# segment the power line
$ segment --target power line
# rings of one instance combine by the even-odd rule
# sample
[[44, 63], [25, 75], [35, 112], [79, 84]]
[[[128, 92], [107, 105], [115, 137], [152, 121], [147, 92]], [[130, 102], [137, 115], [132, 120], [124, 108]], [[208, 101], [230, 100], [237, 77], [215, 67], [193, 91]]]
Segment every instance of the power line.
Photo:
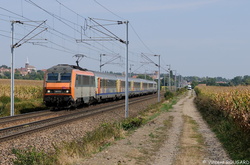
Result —
[[[55, 1], [64, 7], [68, 10], [72, 12], [78, 16], [79, 16], [84, 19], [85, 25], [83, 26], [87, 25], [86, 26], [90, 26], [87, 24], [87, 19], [76, 12], [65, 5], [57, 0]], [[109, 21], [118, 22], [116, 21], [104, 19], [101, 19], [93, 18], [97, 20], [102, 20]], [[114, 42], [116, 45], [120, 47], [116, 42]], [[97, 33], [93, 31], [93, 33], [97, 34]], [[86, 37], [90, 37], [88, 36], [87, 36], [84, 34]], [[85, 29], [86, 27], [83, 29], [86, 30], [88, 29]], [[99, 31], [101, 30], [96, 30]], [[82, 33], [81, 34], [82, 36]]]
[[[58, 16], [59, 15], [56, 15], [46, 10], [35, 3], [33, 1], [29, 0], [25, 0], [26, 2], [30, 1], [30, 3], [34, 5], [44, 11], [48, 14], [60, 21], [72, 29], [76, 31], [81, 34], [82, 33], [78, 30], [74, 28], [65, 22], [61, 20], [69, 21], [71, 24], [72, 22], [68, 20]], [[79, 17], [80, 15], [75, 12], [71, 9], [67, 7], [58, 1], [57, 2], [65, 7], [72, 12], [78, 15]], [[73, 24], [79, 26], [81, 25], [75, 24]], [[85, 20], [85, 17], [81, 17], [84, 18]], [[97, 44], [99, 44], [98, 41]]]
[[[145, 47], [148, 51], [154, 54], [155, 54], [144, 42], [138, 34], [130, 22], [130, 27], [131, 27], [133, 31], [136, 35], [140, 41]], [[115, 16], [123, 20], [126, 20], [120, 16], [109, 9], [96, 0], [93, 1], [95, 2], [103, 8]]]
[[57, 0], [55, 1], [70, 11], [74, 13], [78, 16], [82, 17], [83, 19], [87, 19], [86, 18], [80, 15], [73, 10], [68, 7]]
[[133, 31], [141, 42], [146, 48], [148, 51], [154, 54], [155, 54], [144, 42], [135, 30], [131, 23], [130, 22], [130, 27], [131, 27]]
[[118, 15], [113, 12], [106, 7], [96, 0], [93, 1], [95, 2], [106, 10], [111, 13], [115, 16], [119, 18], [120, 19], [125, 20], [127, 20]]
[[[64, 33], [57, 30], [56, 29], [49, 26], [48, 25], [48, 32], [52, 33], [51, 34], [63, 39], [63, 40], [67, 39], [65, 37], [70, 38], [68, 39], [72, 39], [72, 41], [76, 39]], [[29, 21], [33, 21], [25, 17], [11, 11], [7, 9], [0, 7], [1, 9], [6, 11], [12, 14], [16, 15]], [[90, 44], [89, 44], [92, 48], [93, 46], [93, 50], [98, 50], [99, 52], [102, 51], [101, 49]], [[50, 31], [49, 30], [50, 29], [59, 34], [63, 36], [64, 36], [63, 38]], [[52, 17], [55, 15], [49, 12], [46, 13], [50, 13]], [[59, 19], [59, 16], [55, 17], [53, 17]], [[108, 48], [104, 46], [103, 47], [108, 50]], [[72, 30], [76, 30], [75, 28]], [[72, 42], [69, 40], [68, 40], [68, 41]], [[87, 48], [90, 49], [90, 47]], [[109, 51], [111, 51], [110, 48]], [[71, 27], [70, 24], [69, 26]], [[55, 44], [54, 41], [53, 43]], [[75, 25], [77, 25], [76, 23]], [[6, 35], [5, 37], [7, 37]], [[59, 45], [58, 43], [57, 45]], [[83, 46], [82, 44], [81, 46]], [[84, 47], [86, 47], [85, 45]]]
[[[44, 43], [34, 43], [32, 44], [37, 45], [64, 52], [69, 53], [74, 53], [74, 55], [76, 51], [71, 49], [70, 48], [68, 43], [73, 44], [75, 44], [75, 38], [68, 34], [57, 29], [52, 26], [48, 25], [46, 25], [48, 28], [46, 34], [50, 34], [52, 38], [50, 39], [45, 40], [52, 45], [51, 46], [47, 46], [46, 47]], [[124, 50], [125, 49], [121, 45], [116, 42], [112, 41], [113, 42], [108, 42], [108, 44], [113, 44], [115, 48], [110, 48], [110, 46], [106, 44], [102, 44], [101, 42], [94, 42], [94, 44], [77, 44], [82, 50], [82, 48], [91, 50], [95, 51], [99, 53], [117, 53], [116, 49], [121, 49], [120, 51]], [[31, 0], [26, 0], [24, 1], [38, 8], [53, 18], [54, 18], [60, 22], [65, 26], [82, 35], [81, 31], [79, 29], [83, 27], [83, 26], [77, 23], [75, 23], [65, 18], [59, 16], [38, 5], [38, 4]], [[75, 14], [79, 17], [83, 19], [85, 25], [88, 25], [86, 18], [82, 16], [62, 3], [57, 0], [55, 1], [71, 12]], [[0, 7], [0, 9], [7, 11], [7, 12], [17, 16], [18, 19], [32, 21], [32, 20], [24, 16], [11, 11], [2, 7]], [[84, 26], [84, 30], [88, 30], [97, 37], [101, 35], [97, 33], [97, 31], [90, 29], [86, 29], [86, 26]], [[63, 39], [62, 40], [67, 42], [65, 48], [64, 44], [59, 44], [57, 40], [59, 39]], [[135, 29], [131, 26], [133, 31], [135, 32], [137, 36], [143, 44], [146, 47], [139, 35], [136, 33]], [[132, 63], [138, 63], [138, 61], [128, 60]], [[5, 17], [14, 18], [14, 16], [8, 16], [4, 15]], [[89, 37], [89, 35], [84, 33], [83, 35], [87, 37]], [[98, 61], [98, 60], [92, 57], [88, 57], [94, 60]], [[100, 30], [102, 29], [98, 27], [94, 27]], [[119, 18], [123, 20], [125, 20], [121, 17], [117, 17]], [[126, 58], [122, 57], [120, 57], [124, 60]], [[134, 53], [135, 52], [130, 51], [130, 53]], [[110, 20], [104, 20], [107, 21], [112, 21]], [[7, 35], [3, 37], [7, 37]], [[135, 53], [138, 54], [137, 57], [139, 53]], [[100, 19], [103, 20], [105, 19]], [[81, 52], [76, 52], [79, 53]]]

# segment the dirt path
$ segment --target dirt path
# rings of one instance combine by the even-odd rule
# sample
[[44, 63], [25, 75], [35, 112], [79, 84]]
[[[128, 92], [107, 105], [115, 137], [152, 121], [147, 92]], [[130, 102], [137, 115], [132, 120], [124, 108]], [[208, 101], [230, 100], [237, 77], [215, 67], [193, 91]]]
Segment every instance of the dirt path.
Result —
[[135, 165], [139, 164], [144, 165], [144, 164], [153, 165], [169, 165], [173, 164], [175, 165], [214, 164], [218, 163], [222, 164], [222, 161], [230, 161], [230, 160], [213, 133], [210, 130], [203, 120], [193, 104], [193, 91], [189, 91], [187, 96], [180, 99], [169, 112], [165, 112], [155, 118], [149, 123], [137, 130], [131, 135], [123, 139], [116, 142], [101, 152], [93, 155], [93, 157], [86, 160], [79, 160], [74, 164], [80, 165], [84, 164], [89, 165], [98, 165], [102, 164], [109, 165]]

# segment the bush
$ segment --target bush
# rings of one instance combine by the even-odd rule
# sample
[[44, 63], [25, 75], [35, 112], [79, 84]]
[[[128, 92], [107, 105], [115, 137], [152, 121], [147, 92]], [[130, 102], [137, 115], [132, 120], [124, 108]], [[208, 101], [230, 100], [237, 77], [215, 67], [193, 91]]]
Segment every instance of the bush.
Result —
[[169, 91], [167, 91], [164, 95], [165, 99], [168, 100], [173, 98], [174, 97], [174, 93]]
[[186, 92], [187, 90], [187, 88], [178, 88], [176, 92], [176, 95], [180, 95]]
[[144, 119], [139, 117], [140, 118], [130, 118], [126, 119], [123, 123], [122, 121], [122, 127], [124, 130], [128, 130], [140, 127], [143, 123]]
[[12, 152], [14, 155], [15, 153], [16, 159], [12, 161], [14, 165], [53, 165], [56, 159], [54, 158], [42, 151], [40, 152], [38, 151], [34, 148], [29, 148], [24, 150], [18, 149], [13, 149]]

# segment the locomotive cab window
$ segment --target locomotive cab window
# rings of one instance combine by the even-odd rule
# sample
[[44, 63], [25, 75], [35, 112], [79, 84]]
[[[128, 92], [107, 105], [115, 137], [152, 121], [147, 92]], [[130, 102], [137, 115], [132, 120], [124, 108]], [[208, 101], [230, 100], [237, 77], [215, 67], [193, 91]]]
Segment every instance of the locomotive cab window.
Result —
[[61, 78], [60, 76], [61, 81], [66, 82], [70, 81], [71, 79], [71, 73], [60, 73]]
[[47, 76], [47, 81], [58, 81], [59, 73], [48, 73]]

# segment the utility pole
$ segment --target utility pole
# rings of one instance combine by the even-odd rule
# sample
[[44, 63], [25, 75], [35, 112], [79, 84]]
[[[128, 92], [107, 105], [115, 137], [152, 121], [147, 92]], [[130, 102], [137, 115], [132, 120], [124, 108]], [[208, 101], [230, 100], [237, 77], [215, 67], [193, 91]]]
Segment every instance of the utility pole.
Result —
[[11, 24], [11, 106], [10, 115], [13, 116], [14, 116], [14, 46], [15, 48], [14, 43], [14, 25], [15, 21], [12, 21]]
[[129, 45], [128, 36], [128, 23], [130, 22], [126, 21], [124, 22], [126, 25], [126, 40], [125, 45], [126, 43], [126, 49], [125, 54], [126, 54], [125, 73], [125, 118], [128, 118], [129, 114], [128, 109], [129, 109], [128, 104], [129, 104], [128, 97], [129, 93], [128, 88], [128, 43]]
[[165, 91], [165, 74], [163, 74], [164, 78], [163, 76], [164, 80], [164, 86], [163, 84], [164, 88], [164, 93]]
[[181, 75], [180, 76], [180, 88], [182, 88], [182, 86]]
[[175, 82], [174, 80], [175, 91], [176, 93], [176, 74], [177, 70], [172, 70], [175, 71]]
[[168, 70], [169, 72], [169, 84], [168, 82], [169, 88], [169, 90], [170, 92], [171, 82], [170, 78], [171, 80], [170, 73], [170, 69], [171, 65], [170, 64], [166, 66], [169, 66]]
[[[126, 56], [125, 65], [125, 118], [127, 118], [129, 114], [128, 113], [128, 97], [129, 93], [128, 88], [128, 51], [128, 43], [129, 45], [128, 36], [128, 25], [129, 21], [116, 21], [93, 18], [90, 18], [90, 21], [94, 22], [96, 24], [91, 26], [87, 25], [90, 28], [102, 34], [103, 35], [105, 35], [105, 37], [97, 37], [93, 38], [89, 37], [88, 39], [84, 39], [76, 40], [76, 42], [91, 41], [111, 41], [115, 40], [120, 42], [126, 45], [125, 52], [125, 58]], [[123, 40], [117, 36], [105, 27], [103, 27], [108, 25], [103, 25], [97, 22], [96, 20], [103, 21], [115, 22], [114, 26], [116, 24], [120, 25], [121, 24], [126, 24], [126, 41]], [[95, 27], [100, 27], [101, 29], [105, 31], [106, 32], [104, 32], [97, 28]], [[111, 25], [110, 23], [109, 25]], [[103, 65], [102, 63], [101, 65]]]
[[132, 66], [135, 66], [132, 64], [130, 64], [130, 77], [132, 77], [132, 71], [131, 73]]
[[108, 61], [104, 63], [102, 63], [102, 56], [107, 56], [107, 54], [100, 54], [100, 71], [101, 73], [101, 69], [104, 65], [109, 64], [111, 64], [111, 62], [121, 57], [122, 56], [116, 56]]
[[146, 81], [146, 72], [149, 70], [145, 70], [144, 78]]
[[107, 54], [100, 54], [100, 73], [101, 71], [101, 67], [103, 66], [102, 63], [102, 56], [105, 56]]
[[27, 42], [39, 34], [48, 29], [46, 28], [38, 33], [32, 37], [28, 39], [24, 40], [24, 39], [32, 33], [39, 27], [47, 21], [44, 21], [35, 28], [21, 39], [16, 43], [14, 45], [14, 25], [15, 23], [24, 24], [23, 22], [19, 21], [11, 21], [11, 92], [11, 102], [10, 115], [13, 116], [14, 116], [15, 112], [14, 101], [14, 71], [15, 71], [14, 64], [14, 49], [21, 46], [23, 44]]
[[[158, 56], [158, 102], [160, 102], [160, 55], [155, 55], [153, 56]], [[157, 67], [157, 64], [156, 65]]]

